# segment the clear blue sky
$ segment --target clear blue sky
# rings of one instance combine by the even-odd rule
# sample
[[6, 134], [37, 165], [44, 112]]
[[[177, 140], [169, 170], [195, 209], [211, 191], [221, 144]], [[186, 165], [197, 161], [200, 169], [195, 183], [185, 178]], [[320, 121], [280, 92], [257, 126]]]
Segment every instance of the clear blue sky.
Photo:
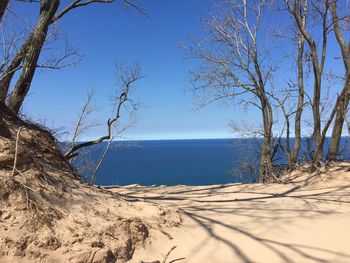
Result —
[[[31, 93], [25, 104], [25, 111], [37, 119], [45, 119], [48, 126], [55, 127], [65, 127], [71, 129], [88, 90], [96, 88], [96, 103], [100, 109], [94, 117], [103, 123], [112, 109], [107, 97], [115, 90], [114, 63], [127, 63], [135, 61], [139, 61], [147, 77], [139, 82], [132, 96], [137, 99], [146, 106], [139, 109], [137, 124], [123, 135], [131, 139], [203, 138], [228, 137], [233, 136], [228, 124], [230, 120], [250, 119], [251, 122], [259, 122], [260, 116], [254, 112], [246, 113], [219, 103], [200, 110], [196, 110], [195, 100], [188, 91], [190, 87], [188, 71], [194, 67], [194, 61], [184, 60], [184, 52], [179, 44], [185, 41], [191, 32], [200, 36], [203, 32], [200, 18], [205, 17], [210, 6], [210, 0], [180, 0], [172, 1], [148, 0], [140, 3], [147, 11], [150, 17], [145, 17], [132, 10], [127, 11], [118, 3], [110, 5], [96, 5], [74, 10], [63, 18], [58, 25], [60, 32], [67, 35], [70, 44], [78, 48], [83, 55], [82, 60], [78, 65], [58, 71], [40, 71], [36, 76], [32, 85]], [[25, 14], [29, 21], [37, 15], [37, 4], [29, 5], [25, 3], [15, 2], [13, 8], [17, 14]], [[93, 137], [103, 133], [105, 127], [101, 126], [91, 131], [88, 137]], [[70, 1], [61, 1], [63, 6]]]

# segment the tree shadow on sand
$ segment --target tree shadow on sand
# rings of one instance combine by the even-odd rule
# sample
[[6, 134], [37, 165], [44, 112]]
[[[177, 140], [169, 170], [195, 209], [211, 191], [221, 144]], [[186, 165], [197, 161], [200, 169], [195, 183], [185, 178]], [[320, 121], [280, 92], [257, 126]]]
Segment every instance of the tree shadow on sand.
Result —
[[[337, 209], [338, 205], [345, 205], [350, 210], [350, 183], [345, 185], [333, 184], [312, 184], [313, 178], [304, 178], [305, 181], [298, 180], [298, 184], [275, 185], [239, 185], [207, 186], [194, 188], [183, 186], [168, 189], [160, 187], [154, 190], [147, 188], [130, 189], [124, 196], [134, 201], [145, 201], [179, 208], [196, 225], [193, 227], [199, 227], [207, 233], [208, 238], [204, 239], [192, 250], [191, 255], [184, 255], [189, 259], [197, 253], [202, 253], [206, 243], [214, 240], [227, 247], [243, 262], [256, 262], [250, 257], [254, 252], [242, 248], [240, 244], [240, 238], [236, 239], [229, 238], [221, 233], [230, 233], [256, 244], [276, 256], [279, 262], [296, 262], [295, 258], [308, 262], [350, 262], [350, 254], [314, 245], [309, 243], [297, 244], [282, 238], [272, 239], [251, 230], [257, 225], [267, 231], [271, 229], [278, 229], [282, 232], [289, 226], [294, 224], [297, 220], [306, 218], [310, 222], [330, 216], [342, 214]], [[285, 206], [283, 202], [290, 199], [294, 201], [291, 206]], [[230, 215], [231, 221], [221, 220], [220, 216]], [[152, 195], [146, 195], [141, 199], [142, 192], [152, 193]], [[218, 227], [222, 231], [217, 231]], [[251, 226], [250, 230], [247, 225]], [[226, 200], [223, 196], [227, 196]]]

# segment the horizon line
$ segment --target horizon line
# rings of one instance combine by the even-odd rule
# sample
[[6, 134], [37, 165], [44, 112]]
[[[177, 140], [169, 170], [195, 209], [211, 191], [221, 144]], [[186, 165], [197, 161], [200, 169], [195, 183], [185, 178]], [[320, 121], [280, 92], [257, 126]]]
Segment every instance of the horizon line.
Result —
[[[113, 142], [132, 141], [167, 141], [186, 140], [211, 140], [230, 139], [263, 139], [263, 137], [235, 137], [231, 136], [233, 137], [209, 137], [195, 138], [191, 137], [187, 138], [177, 138], [171, 137], [173, 138], [118, 138], [112, 141], [115, 141]], [[349, 135], [343, 135], [345, 136], [341, 136], [341, 138], [345, 138], [350, 137]], [[90, 140], [87, 139], [85, 140], [78, 140], [81, 142], [85, 142]], [[308, 138], [307, 136], [303, 136], [300, 138]], [[66, 141], [61, 141], [64, 142], [69, 142], [69, 140], [64, 140]], [[290, 137], [290, 139], [294, 139], [296, 137]], [[331, 138], [330, 136], [326, 136], [326, 138]], [[284, 139], [287, 137], [282, 137], [280, 138]]]

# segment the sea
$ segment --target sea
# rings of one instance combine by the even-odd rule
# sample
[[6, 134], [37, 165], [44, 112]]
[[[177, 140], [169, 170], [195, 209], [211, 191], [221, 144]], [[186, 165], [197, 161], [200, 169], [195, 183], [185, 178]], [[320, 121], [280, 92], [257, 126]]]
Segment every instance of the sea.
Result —
[[[257, 175], [259, 164], [259, 150], [262, 140], [258, 139], [190, 139], [186, 140], [163, 140], [141, 141], [119, 141], [113, 142], [96, 175], [96, 184], [105, 186], [138, 184], [147, 186], [154, 185], [205, 185], [235, 183], [253, 183], [257, 181]], [[76, 167], [84, 175], [87, 180], [91, 179], [92, 171], [106, 143], [104, 143], [83, 154], [80, 161], [75, 162]], [[341, 142], [342, 155], [344, 159], [350, 159], [350, 141], [347, 136]], [[307, 160], [312, 149], [308, 149], [307, 139], [303, 139], [302, 147], [299, 158]], [[287, 164], [285, 154], [280, 149], [274, 156], [276, 163]], [[325, 145], [325, 151], [327, 151], [328, 139]], [[293, 138], [290, 145], [294, 144]]]

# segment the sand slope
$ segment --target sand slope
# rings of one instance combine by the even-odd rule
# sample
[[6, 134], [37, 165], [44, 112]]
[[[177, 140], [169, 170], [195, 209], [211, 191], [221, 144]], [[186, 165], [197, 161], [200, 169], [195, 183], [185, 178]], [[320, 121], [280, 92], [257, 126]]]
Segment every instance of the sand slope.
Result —
[[310, 174], [303, 171], [298, 171], [285, 176], [284, 180], [288, 184], [252, 185], [218, 185], [199, 187], [184, 186], [164, 187], [142, 187], [114, 188], [113, 190], [135, 199], [136, 202], [148, 202], [163, 206], [173, 207], [181, 210], [182, 223], [180, 227], [162, 228], [166, 234], [154, 230], [151, 235], [151, 242], [143, 249], [137, 250], [131, 262], [161, 260], [168, 250], [174, 246], [178, 246], [169, 256], [167, 262], [214, 262], [218, 263], [239, 262], [350, 262], [350, 174], [345, 163], [342, 167], [336, 166], [325, 172]]
[[78, 263], [93, 262], [97, 263], [114, 262], [122, 263], [131, 259], [136, 249], [141, 248], [149, 242], [151, 233], [155, 228], [162, 232], [162, 226], [169, 227], [178, 225], [180, 219], [175, 209], [167, 210], [160, 206], [147, 202], [135, 202], [126, 200], [118, 194], [89, 185], [78, 176], [63, 156], [57, 142], [50, 132], [37, 125], [22, 121], [5, 107], [0, 104], [0, 263], [25, 262], [47, 262]]

